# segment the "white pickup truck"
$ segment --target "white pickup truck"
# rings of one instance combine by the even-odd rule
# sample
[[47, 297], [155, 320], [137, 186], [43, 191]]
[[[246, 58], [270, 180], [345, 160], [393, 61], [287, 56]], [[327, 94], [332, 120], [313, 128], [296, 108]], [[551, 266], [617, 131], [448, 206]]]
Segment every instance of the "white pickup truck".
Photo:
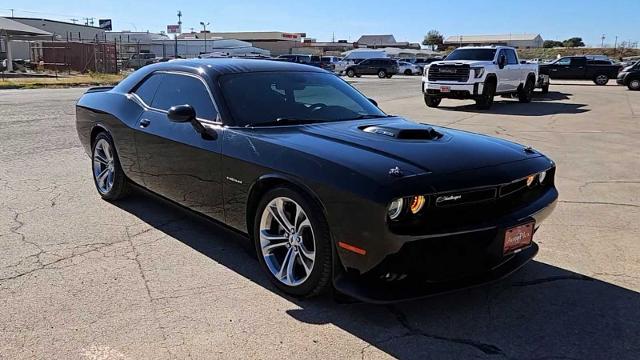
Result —
[[422, 90], [427, 107], [437, 107], [443, 98], [466, 99], [474, 99], [478, 108], [483, 109], [488, 109], [492, 106], [494, 95], [517, 96], [520, 102], [527, 103], [531, 101], [533, 91], [535, 87], [542, 87], [543, 91], [548, 88], [548, 77], [538, 77], [538, 65], [519, 61], [516, 50], [512, 47], [496, 46], [484, 47], [461, 47], [450, 53], [444, 60], [431, 63], [425, 70], [423, 75]]

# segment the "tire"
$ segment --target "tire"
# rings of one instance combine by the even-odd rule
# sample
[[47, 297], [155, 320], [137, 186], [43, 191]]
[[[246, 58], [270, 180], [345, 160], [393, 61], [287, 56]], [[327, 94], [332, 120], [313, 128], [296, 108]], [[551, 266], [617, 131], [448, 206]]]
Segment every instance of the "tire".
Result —
[[628, 85], [628, 89], [637, 91], [640, 90], [640, 79], [633, 79], [629, 81]]
[[607, 75], [603, 74], [598, 74], [594, 76], [593, 80], [596, 85], [602, 86], [606, 85], [609, 81], [609, 79]]
[[[324, 293], [331, 288], [332, 264], [332, 246], [329, 228], [320, 206], [307, 195], [291, 187], [283, 186], [267, 191], [259, 202], [254, 220], [253, 237], [257, 256], [262, 267], [274, 285], [283, 292], [296, 297], [313, 297]], [[299, 219], [295, 219], [298, 207], [302, 210]], [[293, 226], [294, 230], [282, 230], [289, 225]], [[286, 214], [281, 218], [280, 213]]]
[[523, 87], [518, 93], [518, 98], [520, 103], [530, 103], [532, 99], [533, 92], [535, 85], [534, 86], [534, 81], [530, 79], [528, 79]]
[[425, 93], [424, 98], [424, 100], [427, 107], [433, 108], [437, 108], [440, 104], [442, 99], [438, 97], [427, 95]]
[[105, 200], [112, 201], [124, 198], [130, 193], [131, 185], [123, 171], [114, 144], [113, 140], [109, 133], [105, 132], [101, 132], [95, 138], [92, 145], [92, 169], [94, 184], [101, 197]]
[[348, 77], [353, 78], [353, 77], [357, 75], [356, 74], [354, 69], [347, 69], [346, 74]]
[[408, 75], [407, 76], [413, 75], [412, 71], [409, 69], [408, 69], [404, 71], [404, 75]]
[[386, 70], [382, 69], [380, 69], [377, 74], [379, 78], [383, 79], [387, 77], [387, 73]]
[[543, 85], [542, 88], [542, 92], [543, 94], [547, 94], [549, 91], [549, 84], [545, 84], [547, 85]]
[[476, 99], [476, 107], [482, 110], [486, 110], [490, 109], [493, 103], [496, 89], [496, 85], [491, 81], [484, 86], [483, 93], [480, 98]]

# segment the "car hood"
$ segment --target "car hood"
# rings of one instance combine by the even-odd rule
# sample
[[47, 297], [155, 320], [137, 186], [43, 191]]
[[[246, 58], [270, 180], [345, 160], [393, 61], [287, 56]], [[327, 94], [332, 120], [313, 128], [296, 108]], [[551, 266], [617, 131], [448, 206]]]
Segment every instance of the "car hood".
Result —
[[380, 163], [380, 158], [385, 158], [384, 164], [391, 167], [398, 166], [404, 169], [410, 169], [408, 173], [433, 173], [444, 174], [493, 166], [542, 156], [529, 148], [504, 140], [492, 137], [458, 130], [415, 123], [399, 117], [381, 119], [323, 123], [304, 126], [298, 129], [295, 136], [286, 136], [286, 142], [303, 151], [319, 155], [327, 159], [342, 163], [352, 168], [361, 168]]

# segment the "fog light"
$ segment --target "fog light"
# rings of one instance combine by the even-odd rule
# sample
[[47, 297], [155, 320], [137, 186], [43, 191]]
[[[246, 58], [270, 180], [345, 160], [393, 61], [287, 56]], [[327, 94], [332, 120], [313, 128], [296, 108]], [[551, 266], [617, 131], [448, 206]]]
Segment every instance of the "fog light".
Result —
[[412, 199], [411, 203], [409, 208], [412, 214], [417, 214], [423, 207], [426, 201], [425, 197], [423, 196], [414, 196]]
[[542, 184], [546, 178], [547, 173], [548, 172], [544, 171], [540, 173], [539, 172], [538, 178], [540, 183]]
[[398, 218], [402, 212], [404, 203], [404, 200], [401, 198], [397, 199], [396, 199], [391, 202], [388, 208], [388, 215], [390, 219], [394, 220]]

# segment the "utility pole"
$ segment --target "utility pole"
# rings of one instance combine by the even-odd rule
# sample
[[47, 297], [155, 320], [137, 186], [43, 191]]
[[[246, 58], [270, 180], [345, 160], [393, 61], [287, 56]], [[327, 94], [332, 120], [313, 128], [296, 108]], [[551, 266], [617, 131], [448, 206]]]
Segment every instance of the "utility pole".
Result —
[[617, 51], [617, 41], [618, 37], [616, 34], [615, 38], [614, 53], [614, 55]]
[[15, 17], [14, 16], [14, 10], [16, 9], [9, 9], [11, 12], [11, 18]]
[[203, 27], [204, 39], [204, 52], [206, 55], [207, 51], [207, 33], [206, 26], [210, 25], [210, 23], [208, 22], [205, 24], [204, 22], [200, 22], [200, 23]]
[[180, 34], [181, 32], [181, 24], [182, 24], [181, 20], [182, 14], [181, 10], [178, 10], [177, 14], [178, 20], [178, 33], [175, 34], [174, 35], [174, 58], [177, 59], [178, 57], [178, 44], [177, 37], [179, 32]]
[[602, 34], [601, 41], [602, 39], [601, 44], [601, 48], [604, 48], [604, 41], [606, 37], [605, 34]]

